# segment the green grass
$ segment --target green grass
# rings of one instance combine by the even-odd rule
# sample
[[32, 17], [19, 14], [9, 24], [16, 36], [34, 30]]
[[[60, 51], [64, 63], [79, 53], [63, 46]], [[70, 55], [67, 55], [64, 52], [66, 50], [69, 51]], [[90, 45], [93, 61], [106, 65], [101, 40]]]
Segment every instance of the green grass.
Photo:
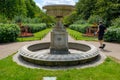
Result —
[[20, 42], [27, 41], [40, 40], [44, 37], [45, 37], [46, 33], [47, 35], [48, 33], [51, 29], [51, 28], [47, 29], [46, 29], [36, 33], [34, 33], [34, 36], [30, 37], [23, 37], [17, 38], [17, 41]]
[[36, 69], [32, 69], [23, 67], [18, 65], [14, 62], [12, 60], [12, 56], [10, 56], [4, 59], [0, 60], [0, 80], [42, 80], [43, 77], [48, 76], [56, 76], [57, 78], [57, 80], [120, 80], [120, 64], [114, 61], [110, 58], [107, 58], [105, 62], [102, 64], [98, 66], [84, 69], [77, 69], [73, 68], [75, 69], [61, 70], [50, 70]]
[[68, 28], [67, 30], [71, 37], [72, 37], [77, 40], [81, 40], [92, 41], [97, 41], [97, 38], [95, 37], [89, 37], [83, 36], [83, 34], [77, 31], [73, 30], [72, 30]]

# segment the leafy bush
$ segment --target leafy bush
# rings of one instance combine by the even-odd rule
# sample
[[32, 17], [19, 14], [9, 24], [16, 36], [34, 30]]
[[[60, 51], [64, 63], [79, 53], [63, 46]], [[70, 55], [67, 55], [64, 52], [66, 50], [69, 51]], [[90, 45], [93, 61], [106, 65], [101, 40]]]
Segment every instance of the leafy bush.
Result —
[[69, 26], [70, 29], [78, 31], [82, 33], [85, 33], [87, 28], [91, 25], [89, 24], [73, 24]]
[[113, 27], [109, 28], [105, 34], [105, 36], [104, 36], [106, 41], [113, 42], [120, 42], [120, 28], [116, 28]]
[[0, 24], [0, 43], [8, 42], [12, 42], [16, 40], [16, 39], [19, 35], [20, 33], [20, 29], [17, 25], [13, 24]]
[[23, 16], [19, 15], [21, 16], [15, 16], [13, 22], [15, 23], [19, 23], [23, 21]]
[[28, 27], [28, 32], [32, 32], [33, 33], [46, 29], [47, 27], [45, 23], [40, 23], [42, 24], [25, 24], [23, 25]]
[[120, 27], [120, 17], [115, 19], [112, 21], [112, 26], [114, 26], [116, 28]]
[[27, 23], [41, 23], [41, 19], [39, 18], [30, 18], [24, 17], [20, 15], [21, 16], [15, 16], [13, 20], [14, 23], [20, 23], [18, 22]]
[[7, 19], [6, 16], [0, 15], [0, 23], [7, 23]]
[[87, 23], [86, 20], [80, 19], [82, 20], [79, 20], [73, 23], [76, 24], [86, 24]]
[[93, 15], [89, 17], [91, 18], [88, 19], [88, 23], [92, 24], [97, 23], [100, 21], [103, 21], [101, 17], [97, 15]]

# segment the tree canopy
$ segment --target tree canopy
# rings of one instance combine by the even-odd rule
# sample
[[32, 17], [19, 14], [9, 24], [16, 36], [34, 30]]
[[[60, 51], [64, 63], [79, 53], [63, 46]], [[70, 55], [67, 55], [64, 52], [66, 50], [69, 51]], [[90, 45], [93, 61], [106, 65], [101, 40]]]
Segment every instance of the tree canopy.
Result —
[[[22, 19], [27, 20], [25, 19], [29, 20], [28, 23], [31, 19], [36, 20], [37, 20], [37, 22], [39, 21], [41, 23], [50, 23], [54, 22], [53, 18], [44, 13], [36, 4], [33, 0], [0, 0], [0, 21], [0, 22], [4, 23], [2, 22], [7, 22], [7, 20], [10, 20], [11, 21], [15, 19], [16, 20], [20, 20]], [[5, 20], [1, 20], [1, 19], [5, 18]]]
[[87, 20], [91, 17], [89, 16], [98, 15], [103, 19], [107, 21], [105, 22], [109, 22], [114, 19], [119, 17], [120, 15], [120, 0], [79, 0], [76, 5], [76, 7], [77, 15], [78, 15], [82, 18]]
[[33, 0], [0, 0], [0, 13], [1, 15], [5, 15], [7, 18], [11, 19], [15, 16], [21, 15], [25, 17], [29, 17], [32, 18], [36, 16], [36, 14], [40, 13], [41, 11], [39, 7], [37, 6]]

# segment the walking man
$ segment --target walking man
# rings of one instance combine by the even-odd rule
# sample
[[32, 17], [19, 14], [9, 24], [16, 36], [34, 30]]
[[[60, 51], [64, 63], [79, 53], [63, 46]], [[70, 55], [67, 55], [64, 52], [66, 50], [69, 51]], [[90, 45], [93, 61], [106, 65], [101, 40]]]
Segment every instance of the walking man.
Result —
[[100, 47], [102, 50], [105, 46], [105, 44], [103, 44], [104, 39], [103, 41], [103, 39], [106, 28], [102, 23], [102, 21], [100, 21], [98, 27], [97, 34], [98, 32], [98, 38], [100, 45], [99, 49]]

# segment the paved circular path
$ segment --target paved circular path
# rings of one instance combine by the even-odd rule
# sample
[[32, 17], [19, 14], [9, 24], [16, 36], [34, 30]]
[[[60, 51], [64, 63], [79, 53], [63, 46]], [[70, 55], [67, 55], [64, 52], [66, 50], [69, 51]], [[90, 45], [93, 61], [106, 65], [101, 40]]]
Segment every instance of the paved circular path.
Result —
[[[21, 48], [23, 46], [27, 44], [38, 43], [46, 42], [50, 42], [50, 32], [47, 36], [46, 34], [46, 37], [41, 40], [37, 41], [33, 41], [23, 42], [16, 42], [12, 43], [0, 44], [0, 59], [2, 59], [16, 52], [17, 52], [17, 50]], [[104, 50], [100, 50], [102, 53], [108, 56], [110, 56], [116, 58], [118, 60], [120, 60], [120, 44], [114, 43], [105, 42], [106, 46]], [[76, 42], [80, 43], [78, 42], [82, 43], [86, 43], [91, 44], [97, 47], [99, 47], [99, 43], [94, 41], [83, 41], [77, 40], [77, 41], [72, 38], [69, 36], [68, 40], [69, 38], [69, 42]]]

